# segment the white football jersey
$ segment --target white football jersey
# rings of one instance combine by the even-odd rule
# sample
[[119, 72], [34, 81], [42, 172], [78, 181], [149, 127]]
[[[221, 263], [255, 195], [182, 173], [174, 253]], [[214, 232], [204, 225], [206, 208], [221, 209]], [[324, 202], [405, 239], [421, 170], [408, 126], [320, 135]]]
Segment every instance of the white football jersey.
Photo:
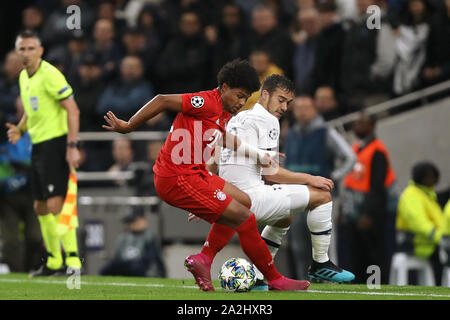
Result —
[[[279, 120], [262, 106], [257, 103], [251, 109], [243, 111], [239, 113], [231, 119], [227, 125], [226, 130], [235, 135], [240, 139], [252, 145], [264, 150], [278, 151], [278, 146], [280, 129]], [[265, 184], [261, 176], [262, 167], [254, 161], [227, 148], [222, 148], [219, 169], [219, 176], [243, 190], [248, 189]]]

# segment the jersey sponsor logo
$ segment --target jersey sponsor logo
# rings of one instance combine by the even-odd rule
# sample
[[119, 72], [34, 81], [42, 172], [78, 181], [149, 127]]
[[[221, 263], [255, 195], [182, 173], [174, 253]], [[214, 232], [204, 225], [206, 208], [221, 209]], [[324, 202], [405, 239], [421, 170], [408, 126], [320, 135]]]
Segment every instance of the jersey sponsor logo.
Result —
[[199, 96], [195, 96], [191, 98], [191, 105], [195, 108], [200, 108], [204, 105], [204, 101], [203, 97]]
[[214, 197], [218, 199], [219, 201], [223, 201], [226, 200], [226, 194], [220, 190], [216, 190], [214, 194]]
[[30, 105], [32, 109], [32, 110], [37, 111], [38, 107], [39, 107], [39, 103], [38, 98], [37, 96], [30, 96]]
[[273, 140], [277, 140], [279, 134], [278, 129], [274, 128], [270, 130], [269, 133], [269, 138]]

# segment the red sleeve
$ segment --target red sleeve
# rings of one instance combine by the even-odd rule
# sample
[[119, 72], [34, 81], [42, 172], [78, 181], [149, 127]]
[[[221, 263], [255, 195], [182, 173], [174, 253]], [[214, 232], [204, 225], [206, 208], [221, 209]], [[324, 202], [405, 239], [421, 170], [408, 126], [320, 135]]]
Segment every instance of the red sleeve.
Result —
[[217, 114], [218, 110], [217, 102], [213, 95], [209, 94], [207, 90], [203, 92], [182, 94], [182, 113], [191, 116], [198, 118], [208, 118], [213, 116]]

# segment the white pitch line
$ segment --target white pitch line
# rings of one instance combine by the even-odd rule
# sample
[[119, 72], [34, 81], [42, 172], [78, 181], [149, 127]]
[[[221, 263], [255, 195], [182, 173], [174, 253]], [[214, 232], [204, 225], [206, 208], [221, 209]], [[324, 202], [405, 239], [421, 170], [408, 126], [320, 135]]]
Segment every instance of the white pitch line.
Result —
[[[111, 286], [118, 286], [141, 287], [158, 287], [175, 288], [198, 289], [198, 286], [184, 286], [186, 285], [179, 286], [175, 286], [159, 284], [148, 284], [128, 283], [114, 282], [110, 283], [92, 282], [81, 281], [79, 285], [91, 285], [104, 286], [102, 285]], [[6, 282], [21, 283], [30, 282], [46, 284], [59, 284], [63, 285], [67, 284], [67, 281], [61, 280], [46, 280], [24, 279], [1, 279], [0, 277], [0, 282]]]
[[319, 293], [332, 293], [347, 294], [351, 294], [372, 295], [380, 295], [384, 296], [388, 295], [397, 296], [416, 296], [433, 297], [437, 297], [450, 298], [450, 295], [433, 294], [417, 293], [405, 293], [383, 292], [377, 292], [373, 291], [369, 292], [359, 291], [336, 291], [314, 290], [308, 290], [304, 292]]
[[[436, 294], [414, 293], [405, 293], [383, 292], [369, 291], [371, 292], [357, 291], [342, 291], [320, 290], [308, 290], [306, 291], [297, 291], [300, 293], [340, 294], [355, 294], [368, 295], [391, 296], [412, 296], [429, 297], [446, 298], [450, 298], [450, 295]], [[80, 285], [108, 286], [143, 287], [156, 287], [194, 289], [198, 289], [198, 286], [191, 286], [183, 285], [179, 286], [175, 285], [151, 284], [126, 283], [118, 282], [105, 282], [105, 283], [80, 281]], [[64, 285], [68, 282], [61, 280], [49, 280], [27, 279], [1, 279], [0, 277], [0, 282], [6, 282], [21, 283], [30, 282], [46, 284], [57, 284]]]

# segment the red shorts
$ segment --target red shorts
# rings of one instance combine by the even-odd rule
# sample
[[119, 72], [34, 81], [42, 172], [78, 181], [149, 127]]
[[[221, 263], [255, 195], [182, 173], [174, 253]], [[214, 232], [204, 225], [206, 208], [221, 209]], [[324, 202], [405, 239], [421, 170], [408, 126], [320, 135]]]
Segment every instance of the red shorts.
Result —
[[214, 174], [204, 171], [199, 171], [199, 174], [177, 176], [173, 177], [163, 177], [154, 175], [154, 181], [156, 190], [162, 200], [173, 206], [190, 212], [210, 223], [214, 223], [220, 216], [228, 206], [233, 199], [222, 191], [226, 181]]

